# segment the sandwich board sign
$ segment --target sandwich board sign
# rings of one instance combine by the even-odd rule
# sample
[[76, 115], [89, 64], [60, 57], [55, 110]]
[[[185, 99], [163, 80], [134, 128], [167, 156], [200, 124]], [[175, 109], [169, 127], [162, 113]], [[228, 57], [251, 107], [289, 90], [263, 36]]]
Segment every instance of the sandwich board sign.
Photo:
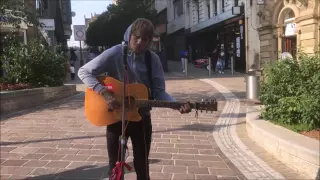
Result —
[[74, 36], [74, 40], [77, 41], [85, 41], [86, 39], [86, 30], [85, 25], [75, 25], [73, 26]]

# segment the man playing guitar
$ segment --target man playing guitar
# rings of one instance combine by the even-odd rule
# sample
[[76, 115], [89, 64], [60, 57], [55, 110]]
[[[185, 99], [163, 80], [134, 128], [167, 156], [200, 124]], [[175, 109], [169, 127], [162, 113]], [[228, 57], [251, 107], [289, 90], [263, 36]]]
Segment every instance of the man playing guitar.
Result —
[[[149, 51], [149, 48], [152, 42], [154, 31], [154, 25], [148, 20], [140, 17], [129, 26], [124, 35], [124, 41], [128, 42], [128, 56], [127, 58], [128, 66], [127, 70], [123, 68], [122, 44], [116, 45], [106, 50], [102, 53], [80, 68], [78, 72], [79, 77], [87, 87], [104, 97], [108, 103], [110, 111], [118, 106], [112, 93], [97, 80], [97, 76], [103, 73], [107, 73], [108, 76], [123, 82], [124, 73], [127, 73], [127, 83], [142, 83], [151, 90], [151, 97], [156, 100], [175, 101], [165, 90], [165, 85], [164, 74], [161, 62], [158, 56], [153, 52]], [[126, 128], [126, 138], [130, 137], [132, 142], [134, 159], [134, 166], [138, 180], [146, 180], [150, 179], [149, 174], [149, 164], [148, 160], [151, 142], [152, 128], [150, 112], [151, 108], [140, 108], [139, 110], [142, 120], [138, 122], [130, 122]], [[111, 175], [112, 170], [115, 166], [119, 156], [119, 136], [121, 136], [122, 130], [122, 126], [121, 121], [107, 126], [107, 130], [106, 134], [107, 138], [107, 145], [109, 160], [109, 177]], [[179, 109], [180, 113], [188, 113], [192, 110], [187, 102]], [[149, 61], [152, 71], [150, 72], [146, 63]]]

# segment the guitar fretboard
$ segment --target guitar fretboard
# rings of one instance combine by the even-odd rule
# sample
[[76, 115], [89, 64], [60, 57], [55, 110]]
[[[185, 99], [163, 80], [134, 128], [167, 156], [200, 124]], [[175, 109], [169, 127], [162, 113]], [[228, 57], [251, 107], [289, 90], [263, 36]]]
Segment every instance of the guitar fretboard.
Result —
[[[186, 103], [184, 102], [171, 102], [155, 100], [135, 100], [135, 105], [139, 107], [156, 107], [173, 108], [179, 108]], [[195, 104], [194, 103], [190, 103], [190, 107], [193, 109], [195, 108]]]

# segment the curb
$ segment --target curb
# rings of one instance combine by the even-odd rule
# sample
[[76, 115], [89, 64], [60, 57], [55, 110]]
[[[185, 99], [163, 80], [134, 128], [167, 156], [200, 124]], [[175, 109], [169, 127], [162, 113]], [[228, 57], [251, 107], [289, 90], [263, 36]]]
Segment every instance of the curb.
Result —
[[319, 162], [320, 156], [320, 145], [318, 141], [300, 134], [296, 133], [285, 128], [277, 125], [275, 125], [266, 120], [260, 119], [260, 106], [247, 107], [246, 123], [246, 127], [249, 137], [262, 147], [268, 152], [274, 156], [279, 160], [288, 166], [301, 173], [313, 179], [319, 178], [320, 170]]

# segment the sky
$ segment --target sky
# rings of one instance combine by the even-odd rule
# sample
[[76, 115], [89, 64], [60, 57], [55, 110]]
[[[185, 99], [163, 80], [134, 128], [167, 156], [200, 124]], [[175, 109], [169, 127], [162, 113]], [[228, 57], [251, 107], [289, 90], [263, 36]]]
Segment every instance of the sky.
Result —
[[[75, 17], [72, 17], [72, 32], [73, 30], [73, 25], [83, 25], [85, 24], [84, 17], [89, 18], [91, 17], [91, 13], [93, 16], [96, 12], [96, 14], [100, 14], [105, 11], [106, 11], [108, 5], [112, 3], [112, 0], [71, 0], [71, 11], [75, 12], [76, 13]], [[71, 41], [67, 43], [71, 46], [79, 46], [79, 41], [74, 41], [74, 34], [72, 33], [70, 40]]]

